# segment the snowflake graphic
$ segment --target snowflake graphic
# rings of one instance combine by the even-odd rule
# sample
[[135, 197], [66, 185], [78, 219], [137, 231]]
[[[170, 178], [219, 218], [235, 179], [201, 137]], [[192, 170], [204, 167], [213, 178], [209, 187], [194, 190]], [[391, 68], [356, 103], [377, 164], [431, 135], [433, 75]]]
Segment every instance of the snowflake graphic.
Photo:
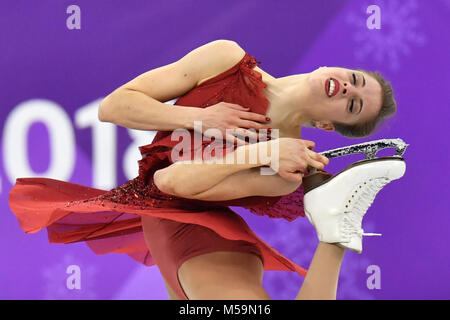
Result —
[[[300, 218], [292, 222], [281, 220], [274, 223], [270, 234], [262, 234], [261, 238], [285, 256], [307, 269], [313, 257], [318, 241], [314, 228], [306, 218], [302, 219]], [[338, 299], [356, 299], [369, 300], [373, 298], [366, 286], [365, 278], [367, 278], [366, 269], [371, 263], [365, 257], [348, 250], [345, 255], [341, 268], [337, 296]], [[269, 293], [272, 299], [281, 300], [291, 300], [295, 298], [300, 288], [303, 278], [294, 272], [270, 271], [264, 273], [264, 278], [263, 283], [264, 287], [271, 289]], [[373, 223], [364, 223], [365, 229], [372, 231], [374, 227]]]
[[[43, 299], [52, 300], [75, 300], [96, 299], [98, 296], [94, 289], [94, 280], [97, 273], [96, 267], [90, 266], [79, 259], [74, 257], [70, 254], [65, 254], [60, 262], [43, 269], [43, 276], [46, 280], [46, 284], [44, 291]], [[66, 284], [67, 278], [71, 275], [66, 273], [67, 268], [72, 265], [76, 265], [80, 267], [81, 275], [81, 289], [68, 289]]]
[[381, 0], [376, 2], [380, 9], [381, 21], [381, 29], [367, 29], [366, 21], [369, 16], [366, 12], [367, 7], [373, 4], [366, 1], [365, 5], [361, 6], [359, 10], [349, 13], [346, 18], [346, 22], [353, 26], [354, 33], [353, 38], [357, 45], [355, 46], [354, 53], [356, 59], [362, 61], [366, 60], [371, 54], [377, 63], [384, 64], [387, 60], [387, 66], [393, 71], [398, 71], [400, 67], [400, 62], [401, 56], [410, 56], [412, 45], [423, 46], [426, 41], [425, 36], [419, 31], [418, 8], [417, 0], [406, 1], [392, 0]]

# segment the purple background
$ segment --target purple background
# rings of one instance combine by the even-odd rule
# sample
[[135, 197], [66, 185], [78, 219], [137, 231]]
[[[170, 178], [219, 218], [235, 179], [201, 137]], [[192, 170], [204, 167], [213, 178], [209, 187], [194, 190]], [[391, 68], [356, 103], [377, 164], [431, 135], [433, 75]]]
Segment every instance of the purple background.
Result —
[[[92, 131], [75, 127], [74, 115], [79, 108], [104, 96], [141, 73], [172, 62], [199, 46], [216, 39], [233, 39], [260, 62], [261, 68], [275, 77], [310, 72], [321, 66], [338, 66], [379, 71], [392, 83], [399, 111], [381, 130], [370, 138], [351, 140], [332, 133], [311, 129], [303, 129], [303, 139], [315, 140], [317, 151], [383, 138], [402, 138], [410, 145], [405, 154], [407, 170], [403, 178], [390, 184], [381, 191], [364, 220], [363, 227], [369, 232], [383, 232], [383, 237], [365, 237], [363, 254], [347, 252], [343, 263], [338, 293], [339, 299], [449, 299], [450, 293], [448, 235], [450, 217], [448, 201], [449, 177], [448, 173], [449, 71], [448, 61], [450, 4], [449, 0], [419, 1], [362, 1], [358, 0], [338, 1], [48, 1], [1, 1], [0, 8], [0, 111], [1, 146], [5, 144], [4, 128], [9, 114], [22, 102], [32, 99], [47, 99], [59, 104], [72, 120], [76, 142], [75, 166], [70, 181], [92, 186]], [[94, 255], [85, 244], [49, 245], [45, 231], [30, 235], [22, 231], [8, 206], [8, 193], [12, 185], [6, 171], [2, 146], [0, 161], [1, 186], [0, 197], [0, 253], [0, 299], [168, 299], [157, 267], [144, 267], [122, 254]], [[238, 210], [258, 235], [292, 260], [305, 267], [309, 266], [317, 241], [313, 228], [306, 219], [300, 218], [291, 223], [254, 216], [243, 210]], [[29, 162], [38, 177], [48, 166], [50, 149], [46, 127], [37, 122], [30, 129], [28, 135]], [[294, 299], [304, 278], [290, 272], [265, 272], [264, 285], [273, 299]], [[122, 168], [122, 156], [131, 141], [125, 129], [117, 128], [118, 138], [117, 184], [127, 181]], [[81, 267], [82, 290], [66, 289], [66, 269], [71, 263]], [[66, 7], [76, 3], [81, 9], [81, 30], [68, 30]], [[366, 7], [376, 3], [381, 9], [381, 30], [368, 30]], [[368, 290], [366, 268], [375, 264], [381, 269], [381, 289]], [[341, 158], [333, 161], [328, 170], [335, 173], [354, 160]]]

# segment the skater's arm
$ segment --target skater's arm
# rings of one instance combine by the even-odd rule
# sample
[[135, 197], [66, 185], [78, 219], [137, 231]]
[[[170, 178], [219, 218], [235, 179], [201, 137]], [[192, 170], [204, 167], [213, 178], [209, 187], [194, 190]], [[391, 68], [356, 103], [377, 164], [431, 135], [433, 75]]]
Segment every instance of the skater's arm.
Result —
[[[271, 152], [271, 143], [267, 142], [260, 142], [258, 143], [240, 146], [234, 151], [229, 153], [222, 159], [224, 163], [220, 163], [203, 161], [198, 163], [187, 161], [178, 161], [167, 167], [156, 171], [154, 175], [154, 180], [157, 187], [163, 192], [184, 197], [200, 193], [209, 189], [227, 177], [237, 172], [270, 164], [270, 160]], [[266, 161], [259, 156], [254, 159], [250, 159], [250, 154], [258, 155], [262, 147], [267, 148], [264, 150], [267, 157]]]
[[271, 175], [261, 175], [259, 168], [252, 168], [237, 172], [229, 176], [210, 188], [202, 192], [195, 194], [186, 194], [182, 196], [185, 198], [209, 201], [223, 201], [237, 199], [252, 196], [282, 196], [294, 192], [302, 184], [302, 180], [298, 181], [292, 181], [282, 178], [279, 174]]
[[193, 50], [177, 61], [167, 65], [154, 69], [142, 74], [115, 90], [102, 101], [98, 110], [99, 121], [109, 122], [132, 129], [143, 130], [156, 130], [169, 131], [181, 128], [188, 129], [194, 129], [194, 121], [202, 121], [204, 130], [210, 127], [220, 128], [224, 127], [255, 128], [269, 128], [261, 124], [265, 120], [265, 116], [248, 111], [241, 106], [230, 104], [223, 104], [218, 108], [203, 108], [172, 105], [166, 102], [181, 96], [197, 86], [202, 80], [207, 79], [221, 73], [237, 64], [246, 53], [237, 43], [227, 40], [216, 40]]
[[[227, 164], [188, 163], [180, 161], [155, 172], [154, 179], [156, 185], [163, 192], [186, 198], [215, 201], [235, 199], [253, 195], [277, 196], [290, 193], [297, 189], [302, 181], [303, 174], [309, 165], [322, 170], [329, 160], [307, 148], [313, 148], [313, 143], [306, 140], [287, 138], [279, 138], [277, 149], [273, 140], [238, 147], [235, 151], [228, 154], [229, 158], [236, 159], [240, 155], [245, 154], [245, 163], [238, 164], [236, 160]], [[271, 175], [263, 175], [260, 170], [262, 166], [274, 165], [274, 160], [278, 161], [278, 173]], [[250, 154], [257, 155], [261, 154], [267, 155], [266, 159], [256, 158], [256, 161], [250, 161]]]

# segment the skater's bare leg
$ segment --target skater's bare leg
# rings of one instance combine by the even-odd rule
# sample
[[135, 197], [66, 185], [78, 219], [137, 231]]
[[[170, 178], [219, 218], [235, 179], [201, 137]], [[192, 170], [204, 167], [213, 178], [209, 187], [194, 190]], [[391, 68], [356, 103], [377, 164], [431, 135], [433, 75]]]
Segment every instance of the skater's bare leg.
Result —
[[296, 300], [332, 300], [336, 298], [337, 287], [341, 264], [346, 250], [336, 245], [322, 242], [319, 243], [305, 279], [301, 288], [297, 295]]

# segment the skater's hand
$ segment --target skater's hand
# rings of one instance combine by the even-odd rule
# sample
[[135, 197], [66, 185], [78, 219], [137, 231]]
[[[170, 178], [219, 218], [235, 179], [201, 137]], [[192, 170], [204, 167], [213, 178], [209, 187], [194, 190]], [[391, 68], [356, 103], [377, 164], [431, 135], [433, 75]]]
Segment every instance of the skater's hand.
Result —
[[291, 138], [279, 138], [279, 169], [278, 174], [282, 177], [288, 180], [300, 182], [307, 171], [309, 166], [321, 170], [329, 163], [329, 159], [313, 151], [315, 144], [313, 141]]
[[[205, 131], [210, 128], [214, 128], [220, 130], [223, 138], [231, 143], [237, 143], [237, 145], [241, 145], [245, 144], [245, 140], [239, 138], [234, 135], [243, 136], [248, 136], [256, 141], [263, 140], [265, 135], [258, 133], [258, 129], [267, 129], [270, 127], [265, 115], [263, 115], [249, 111], [250, 109], [237, 104], [224, 102], [220, 102], [204, 109], [203, 109], [201, 118], [202, 122], [202, 131], [204, 135], [209, 137]], [[247, 130], [252, 128], [256, 130], [256, 132]], [[227, 134], [226, 129], [229, 129]]]

